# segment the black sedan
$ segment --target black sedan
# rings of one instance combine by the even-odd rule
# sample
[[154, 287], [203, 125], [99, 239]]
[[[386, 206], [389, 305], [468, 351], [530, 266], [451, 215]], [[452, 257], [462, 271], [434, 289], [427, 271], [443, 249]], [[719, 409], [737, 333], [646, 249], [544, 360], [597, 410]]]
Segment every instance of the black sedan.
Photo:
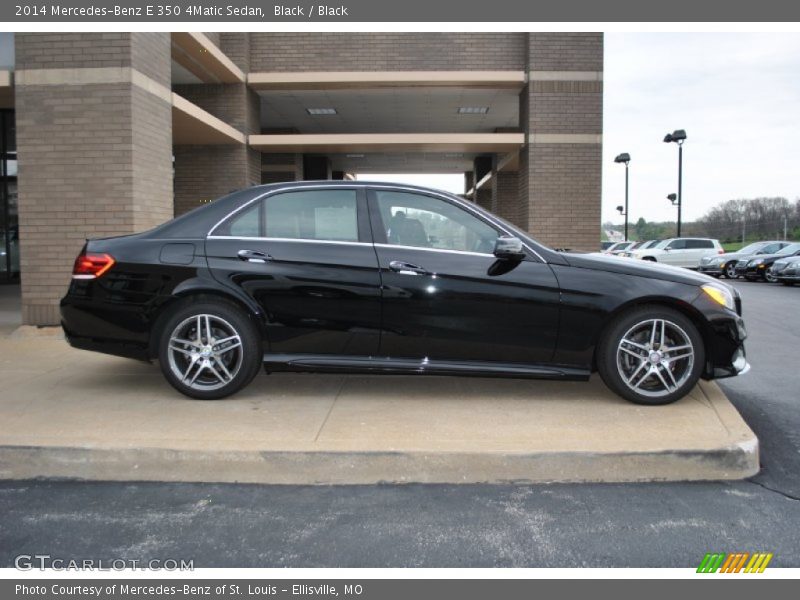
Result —
[[775, 261], [769, 271], [768, 274], [777, 281], [787, 286], [792, 286], [797, 283], [800, 283], [800, 255], [795, 257], [783, 258]]
[[736, 267], [736, 275], [745, 277], [748, 281], [766, 281], [773, 282], [777, 281], [771, 270], [773, 263], [778, 260], [796, 256], [800, 256], [800, 243], [792, 243], [773, 254], [756, 256], [738, 261]]
[[590, 254], [565, 254], [549, 249], [505, 221], [456, 196], [419, 187], [358, 182], [303, 182], [261, 186], [233, 193], [142, 234], [88, 241], [76, 260], [71, 285], [61, 304], [62, 324], [68, 340], [75, 347], [158, 362], [165, 377], [178, 391], [197, 399], [222, 399], [249, 384], [263, 364], [267, 370], [431, 374], [585, 380], [596, 370], [609, 387], [624, 398], [642, 404], [665, 404], [681, 398], [702, 378], [733, 376], [747, 370], [740, 297], [732, 287], [687, 270]]

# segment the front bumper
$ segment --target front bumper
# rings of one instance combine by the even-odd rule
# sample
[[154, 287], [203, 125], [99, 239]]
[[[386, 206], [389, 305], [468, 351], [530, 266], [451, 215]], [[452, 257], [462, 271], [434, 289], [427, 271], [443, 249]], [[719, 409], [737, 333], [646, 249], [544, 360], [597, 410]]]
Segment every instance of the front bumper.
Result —
[[702, 313], [704, 319], [702, 335], [704, 339], [706, 352], [703, 379], [713, 379], [730, 377], [745, 373], [750, 369], [746, 359], [745, 342], [747, 336], [747, 332], [744, 321], [741, 316], [741, 306], [737, 295], [736, 302], [737, 311], [733, 311], [721, 306], [709, 298], [706, 294], [701, 292], [692, 304]]
[[713, 263], [715, 264], [699, 265], [697, 270], [701, 273], [716, 276], [724, 274], [724, 270], [717, 263]]
[[773, 269], [773, 275], [781, 282], [791, 282], [800, 283], [800, 269], [794, 268], [786, 268], [779, 272], [775, 272]]

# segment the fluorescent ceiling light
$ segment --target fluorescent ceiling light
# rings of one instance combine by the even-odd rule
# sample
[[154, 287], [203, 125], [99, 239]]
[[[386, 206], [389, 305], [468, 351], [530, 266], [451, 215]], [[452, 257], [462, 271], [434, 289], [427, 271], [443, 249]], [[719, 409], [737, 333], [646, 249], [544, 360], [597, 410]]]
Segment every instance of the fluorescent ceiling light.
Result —
[[307, 113], [310, 115], [336, 115], [338, 111], [334, 108], [330, 107], [324, 107], [320, 108], [306, 108]]
[[490, 107], [458, 107], [458, 114], [487, 114]]

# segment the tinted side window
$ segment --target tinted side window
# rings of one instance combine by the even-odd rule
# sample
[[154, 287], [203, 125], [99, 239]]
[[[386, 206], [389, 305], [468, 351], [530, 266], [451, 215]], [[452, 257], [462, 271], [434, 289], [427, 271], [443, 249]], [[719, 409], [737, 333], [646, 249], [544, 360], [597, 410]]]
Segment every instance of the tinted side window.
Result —
[[685, 249], [686, 247], [686, 240], [675, 240], [668, 245], [669, 248], [673, 250]]
[[377, 204], [389, 244], [450, 250], [489, 253], [493, 252], [498, 233], [494, 228], [463, 209], [442, 199], [413, 193], [376, 191]]
[[263, 237], [333, 241], [358, 241], [356, 190], [342, 189], [286, 192], [271, 196], [257, 202], [235, 215], [216, 230], [215, 235], [242, 237]]
[[782, 248], [787, 244], [775, 243], [777, 244], [770, 244], [763, 247], [758, 252], [765, 254], [770, 254], [778, 252]]
[[266, 237], [334, 241], [358, 241], [356, 190], [332, 190], [319, 190], [288, 192], [266, 198], [264, 212]]
[[699, 239], [695, 240], [686, 240], [686, 249], [705, 249], [714, 248], [713, 242], [710, 240], [702, 240]]

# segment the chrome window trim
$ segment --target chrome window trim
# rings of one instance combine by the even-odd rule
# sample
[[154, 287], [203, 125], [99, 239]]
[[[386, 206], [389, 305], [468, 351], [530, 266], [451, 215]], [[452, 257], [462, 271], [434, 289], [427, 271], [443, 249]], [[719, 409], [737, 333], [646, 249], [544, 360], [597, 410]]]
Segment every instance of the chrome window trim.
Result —
[[396, 248], [412, 250], [417, 250], [444, 253], [452, 253], [462, 255], [466, 255], [496, 258], [494, 254], [455, 250], [451, 249], [446, 249], [426, 247], [392, 244], [374, 243], [375, 248], [388, 248], [386, 249]]
[[373, 244], [369, 242], [358, 242], [338, 240], [322, 240], [302, 238], [257, 237], [249, 236], [221, 236], [209, 235], [206, 239], [225, 240], [235, 240], [268, 242], [281, 242], [304, 243], [329, 244], [355, 246], [372, 246]]
[[[515, 232], [509, 229], [503, 224], [493, 219], [491, 214], [486, 215], [477, 210], [467, 201], [454, 195], [447, 195], [434, 190], [422, 189], [397, 185], [378, 184], [365, 182], [361, 184], [331, 186], [330, 184], [292, 185], [268, 191], [253, 198], [220, 219], [209, 231], [206, 237], [210, 239], [232, 239], [232, 236], [214, 236], [213, 232], [225, 221], [248, 207], [255, 202], [273, 195], [290, 191], [305, 190], [348, 189], [372, 189], [405, 192], [436, 197], [456, 205], [469, 212], [481, 220], [487, 221], [506, 235], [517, 237]], [[524, 240], [521, 240], [525, 248], [534, 255], [544, 264], [548, 264], [546, 259]], [[322, 240], [311, 240], [299, 239], [295, 241], [332, 243]], [[274, 238], [249, 238], [233, 237], [233, 239], [252, 239], [265, 240]], [[373, 245], [368, 242], [341, 242], [349, 244], [362, 244]], [[408, 247], [419, 249], [418, 247]]]

